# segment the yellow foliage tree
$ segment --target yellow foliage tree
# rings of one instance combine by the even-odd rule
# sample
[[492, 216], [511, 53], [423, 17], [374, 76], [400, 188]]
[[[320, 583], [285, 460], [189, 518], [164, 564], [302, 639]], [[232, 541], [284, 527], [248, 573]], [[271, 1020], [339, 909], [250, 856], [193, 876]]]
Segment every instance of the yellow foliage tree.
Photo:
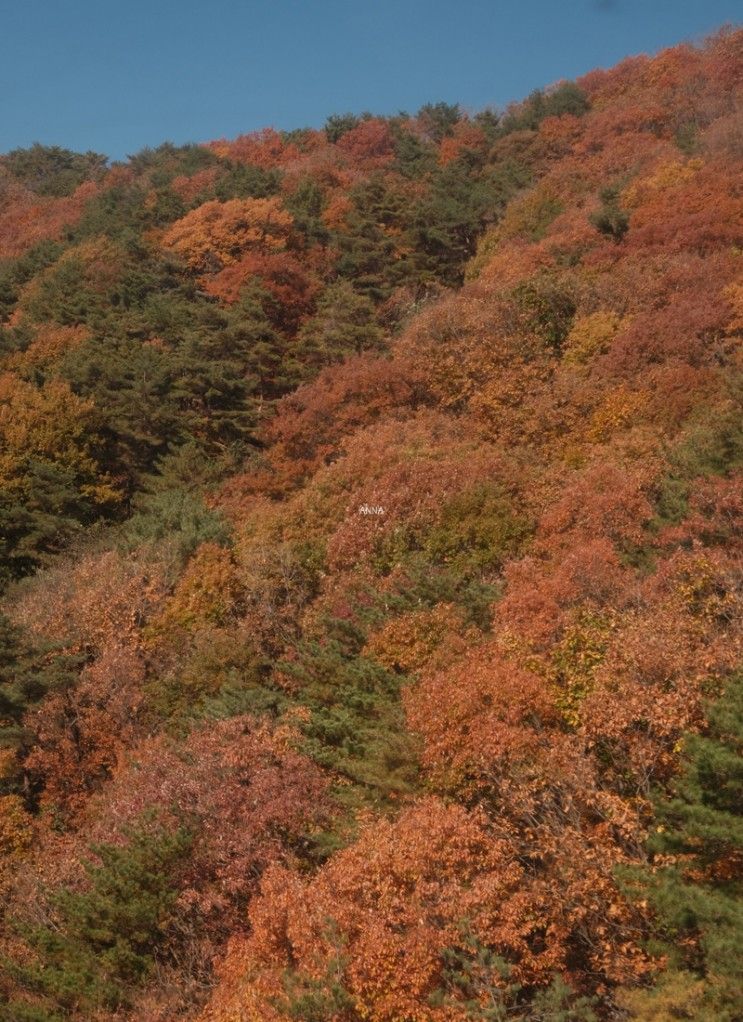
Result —
[[73, 472], [82, 493], [99, 505], [115, 502], [119, 496], [108, 477], [100, 472], [94, 456], [95, 427], [97, 415], [94, 403], [76, 396], [65, 381], [52, 379], [39, 388], [11, 373], [0, 374], [0, 485], [16, 491], [24, 489], [25, 467], [29, 459], [53, 463]]
[[621, 326], [621, 318], [613, 311], [605, 310], [576, 318], [563, 346], [563, 358], [567, 364], [584, 365], [588, 363], [597, 355], [606, 350], [617, 334]]
[[52, 322], [40, 324], [30, 345], [22, 352], [13, 354], [7, 361], [7, 366], [24, 374], [30, 374], [36, 369], [48, 367], [67, 353], [80, 345], [90, 337], [89, 331], [83, 325], [61, 326]]
[[21, 854], [30, 846], [32, 838], [31, 816], [24, 808], [21, 798], [13, 793], [0, 797], [0, 859]]
[[452, 604], [441, 603], [429, 610], [413, 611], [393, 618], [369, 639], [364, 651], [388, 669], [410, 673], [426, 668], [438, 668], [461, 653], [466, 646], [468, 637], [473, 638], [478, 634], [476, 629], [466, 627], [461, 610]]
[[200, 545], [192, 557], [159, 619], [153, 626], [155, 634], [173, 634], [185, 629], [200, 628], [209, 625], [223, 626], [239, 602], [241, 587], [230, 551], [215, 543], [205, 542]]
[[200, 272], [217, 271], [238, 261], [249, 250], [274, 251], [284, 248], [293, 220], [290, 214], [283, 208], [279, 199], [272, 198], [234, 199], [224, 202], [214, 200], [204, 203], [173, 224], [163, 237], [163, 244], [184, 257], [192, 268]]

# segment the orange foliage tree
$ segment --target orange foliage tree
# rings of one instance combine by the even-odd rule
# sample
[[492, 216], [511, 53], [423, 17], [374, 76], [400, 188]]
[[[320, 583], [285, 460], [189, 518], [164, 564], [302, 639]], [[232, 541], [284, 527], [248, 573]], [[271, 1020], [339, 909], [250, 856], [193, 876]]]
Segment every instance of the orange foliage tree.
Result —
[[200, 272], [217, 271], [238, 261], [243, 254], [249, 250], [266, 251], [283, 249], [293, 221], [291, 216], [276, 198], [259, 199], [233, 199], [223, 202], [212, 200], [201, 205], [173, 224], [164, 235], [163, 244], [185, 258], [189, 265]]

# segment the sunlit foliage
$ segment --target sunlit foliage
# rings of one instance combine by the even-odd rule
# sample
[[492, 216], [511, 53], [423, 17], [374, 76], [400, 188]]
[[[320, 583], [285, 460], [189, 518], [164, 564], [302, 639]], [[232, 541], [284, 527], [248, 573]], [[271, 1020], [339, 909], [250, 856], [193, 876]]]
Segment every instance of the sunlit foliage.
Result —
[[160, 145], [111, 168], [99, 156], [37, 146], [0, 157], [0, 886], [0, 1018], [18, 1022], [608, 1022], [622, 1018], [735, 1022], [740, 1000], [740, 694], [743, 528], [741, 92], [743, 37], [730, 29], [698, 47], [685, 45], [540, 91], [499, 113], [431, 102], [412, 115], [333, 114], [322, 130], [262, 131], [201, 146]]

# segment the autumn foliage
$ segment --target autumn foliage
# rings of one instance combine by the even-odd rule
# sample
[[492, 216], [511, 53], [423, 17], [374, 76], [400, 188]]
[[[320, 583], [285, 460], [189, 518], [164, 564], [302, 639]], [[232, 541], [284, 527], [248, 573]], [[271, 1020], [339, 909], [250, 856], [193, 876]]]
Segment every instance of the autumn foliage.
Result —
[[0, 1020], [47, 1022], [430, 1022], [740, 1018], [740, 740], [742, 468], [741, 32], [723, 31], [700, 47], [680, 46], [538, 92], [498, 114], [431, 103], [412, 117], [331, 116], [323, 130], [265, 131], [203, 145], [147, 150], [112, 168], [95, 155], [38, 147], [0, 157], [0, 884]]

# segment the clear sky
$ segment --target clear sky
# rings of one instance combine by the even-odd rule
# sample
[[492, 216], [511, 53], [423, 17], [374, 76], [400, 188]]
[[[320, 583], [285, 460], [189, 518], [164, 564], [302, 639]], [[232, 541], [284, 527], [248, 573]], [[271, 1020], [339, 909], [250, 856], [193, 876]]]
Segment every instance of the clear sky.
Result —
[[501, 106], [557, 79], [576, 76], [596, 66], [609, 66], [626, 55], [653, 51], [683, 40], [697, 40], [723, 24], [743, 22], [740, 0], [200, 0], [0, 0], [0, 152], [37, 141], [80, 150], [94, 149], [116, 159], [166, 140], [178, 143], [228, 137], [269, 125], [281, 129], [322, 125], [328, 114], [348, 111], [392, 114], [442, 100], [476, 110], [488, 105]]

